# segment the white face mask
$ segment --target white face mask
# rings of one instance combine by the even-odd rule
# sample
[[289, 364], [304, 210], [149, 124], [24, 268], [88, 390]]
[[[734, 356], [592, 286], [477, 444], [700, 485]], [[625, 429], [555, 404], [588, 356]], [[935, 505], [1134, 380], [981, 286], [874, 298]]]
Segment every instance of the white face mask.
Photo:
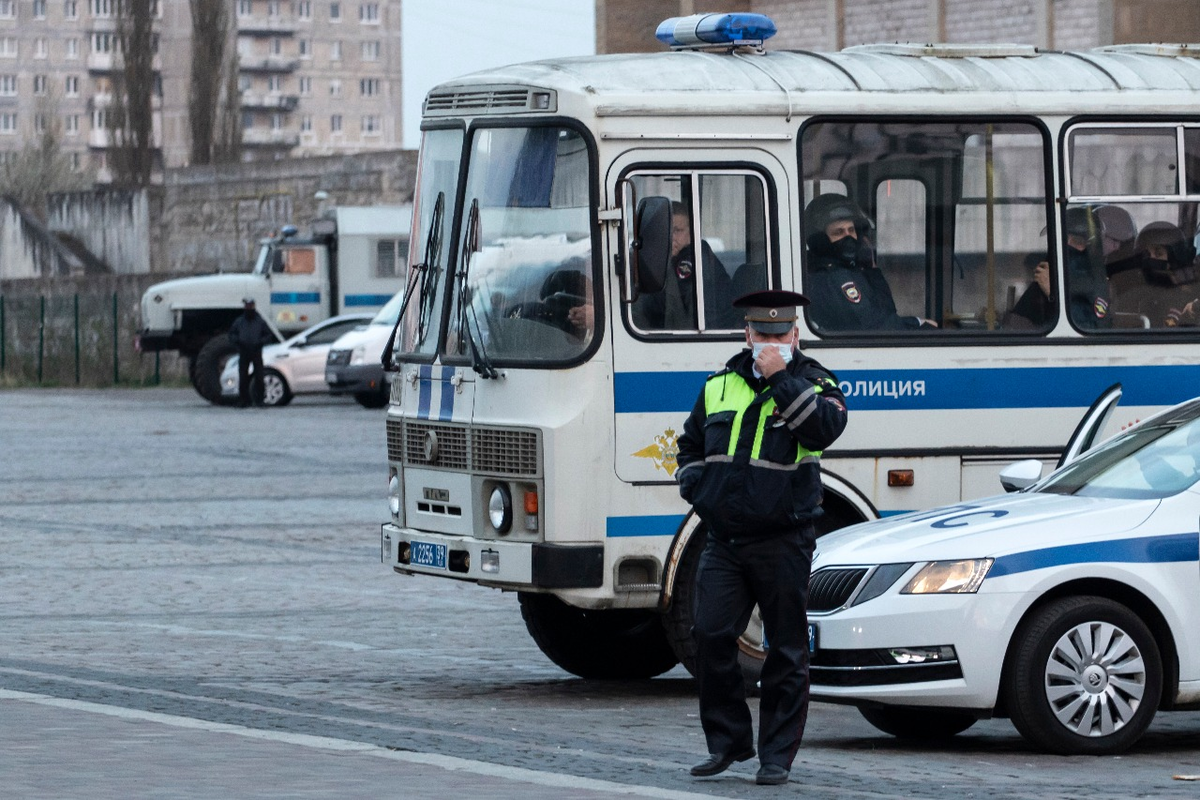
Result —
[[763, 350], [768, 347], [773, 347], [778, 350], [785, 364], [792, 360], [792, 348], [790, 344], [761, 343], [755, 342], [752, 345], [753, 358], [757, 359]]

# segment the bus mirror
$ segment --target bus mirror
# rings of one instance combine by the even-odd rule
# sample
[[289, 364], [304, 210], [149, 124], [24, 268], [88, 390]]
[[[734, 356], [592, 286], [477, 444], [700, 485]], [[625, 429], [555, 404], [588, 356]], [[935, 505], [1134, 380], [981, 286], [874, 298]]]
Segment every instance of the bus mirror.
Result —
[[636, 237], [632, 245], [635, 282], [640, 292], [651, 293], [662, 291], [665, 284], [667, 270], [669, 265], [671, 241], [671, 203], [667, 198], [659, 196], [642, 198], [638, 203], [635, 219]]

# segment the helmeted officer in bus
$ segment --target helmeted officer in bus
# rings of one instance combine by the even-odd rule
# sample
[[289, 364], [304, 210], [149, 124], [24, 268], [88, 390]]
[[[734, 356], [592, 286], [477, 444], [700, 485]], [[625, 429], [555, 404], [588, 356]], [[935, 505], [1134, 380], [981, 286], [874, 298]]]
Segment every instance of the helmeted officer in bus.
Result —
[[679, 439], [677, 478], [681, 495], [707, 525], [708, 537], [698, 568], [693, 633], [696, 641], [700, 715], [710, 757], [690, 770], [693, 776], [711, 776], [755, 756], [755, 741], [738, 654], [738, 640], [758, 604], [769, 649], [761, 673], [760, 723], [757, 742], [760, 767], [755, 781], [761, 784], [786, 784], [805, 728], [809, 694], [806, 606], [815, 535], [812, 520], [821, 513], [820, 454], [840, 436], [848, 419], [843, 397], [834, 374], [800, 352], [796, 309], [809, 301], [796, 292], [772, 290], [749, 293], [733, 303], [744, 312], [746, 348], [707, 380]]
[[899, 315], [888, 280], [875, 263], [874, 254], [866, 237], [870, 223], [857, 205], [843, 195], [827, 193], [814, 197], [805, 210], [806, 244], [809, 252], [807, 293], [814, 303], [809, 315], [817, 327], [832, 330], [911, 330], [937, 327], [935, 322], [920, 317]]

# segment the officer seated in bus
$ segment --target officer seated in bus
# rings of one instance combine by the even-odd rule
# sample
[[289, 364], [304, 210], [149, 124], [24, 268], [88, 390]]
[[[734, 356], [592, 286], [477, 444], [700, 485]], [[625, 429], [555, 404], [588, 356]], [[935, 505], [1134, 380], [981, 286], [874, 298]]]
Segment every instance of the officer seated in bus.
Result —
[[938, 327], [936, 322], [916, 316], [902, 316], [898, 314], [890, 285], [875, 261], [873, 252], [866, 237], [871, 225], [865, 215], [849, 198], [836, 194], [824, 194], [812, 199], [805, 211], [806, 243], [809, 251], [808, 278], [804, 293], [813, 301], [808, 312], [818, 328], [833, 330], [912, 330]]
[[698, 330], [696, 295], [696, 272], [701, 272], [703, 277], [705, 324], [706, 329], [728, 330], [741, 327], [741, 322], [731, 310], [734, 297], [729, 273], [706, 241], [701, 241], [701, 261], [697, 265], [692, 239], [691, 215], [687, 205], [675, 200], [672, 205], [670, 263], [665, 284], [662, 291], [642, 294], [633, 305], [633, 321], [640, 330]]
[[[1067, 308], [1072, 322], [1080, 329], [1111, 328], [1112, 320], [1108, 282], [1103, 251], [1104, 223], [1093, 207], [1081, 206], [1068, 209], [1064, 216], [1065, 245], [1064, 249]], [[1057, 301], [1051, 284], [1049, 261], [1040, 261], [1034, 269], [1033, 280], [1005, 320], [1005, 328], [1041, 328], [1052, 324], [1057, 308]]]
[[1149, 223], [1138, 235], [1135, 247], [1137, 269], [1125, 269], [1120, 276], [1125, 278], [1122, 293], [1114, 293], [1113, 306], [1117, 323], [1123, 327], [1129, 324], [1126, 320], [1133, 318], [1137, 327], [1147, 326], [1157, 328], [1196, 324], [1194, 314], [1186, 311], [1200, 293], [1200, 275], [1197, 270], [1195, 244], [1177, 225], [1164, 221]]

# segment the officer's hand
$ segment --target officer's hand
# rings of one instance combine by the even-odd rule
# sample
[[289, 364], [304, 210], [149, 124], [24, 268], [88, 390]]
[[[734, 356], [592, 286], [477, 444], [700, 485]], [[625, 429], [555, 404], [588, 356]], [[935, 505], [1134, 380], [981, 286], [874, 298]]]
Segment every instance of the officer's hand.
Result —
[[762, 348], [763, 349], [755, 360], [756, 365], [758, 370], [763, 376], [768, 378], [777, 372], [784, 369], [786, 365], [778, 349], [772, 346]]

